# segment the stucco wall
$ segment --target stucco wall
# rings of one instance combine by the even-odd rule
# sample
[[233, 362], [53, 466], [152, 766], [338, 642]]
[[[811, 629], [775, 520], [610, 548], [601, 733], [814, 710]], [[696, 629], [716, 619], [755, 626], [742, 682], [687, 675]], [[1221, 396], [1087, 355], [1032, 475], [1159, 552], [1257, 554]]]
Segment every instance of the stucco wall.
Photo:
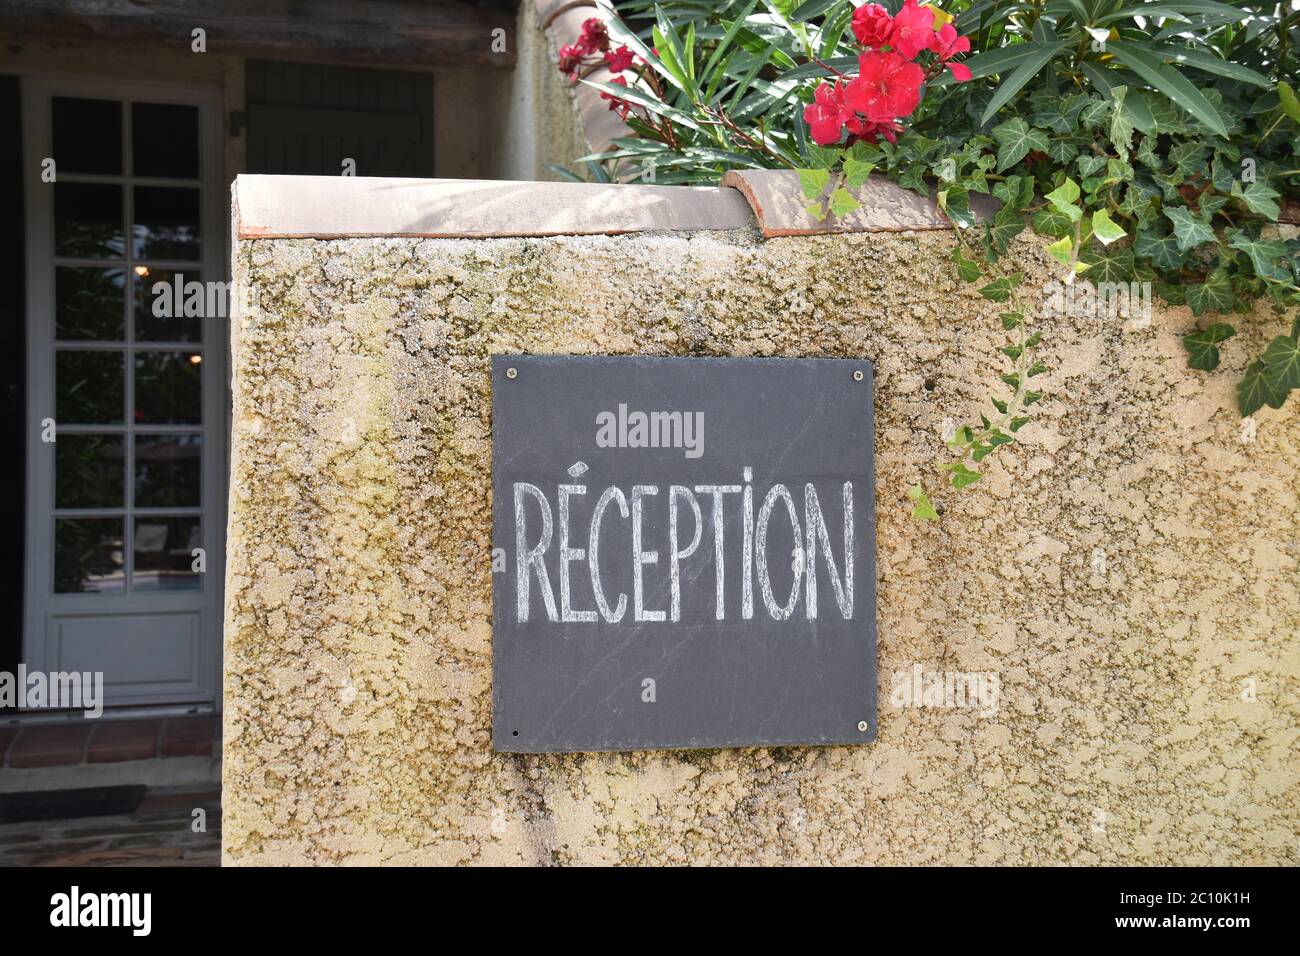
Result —
[[[1262, 311], [1224, 351], [1224, 369], [1210, 376], [1188, 370], [1179, 337], [1195, 324], [1185, 309], [1156, 310], [1151, 324], [1053, 318], [1043, 321], [1046, 402], [1019, 442], [986, 462], [987, 479], [961, 494], [938, 492], [942, 522], [915, 522], [904, 492], [917, 479], [934, 486], [944, 420], [970, 417], [995, 383], [999, 311], [955, 278], [942, 231], [762, 239], [749, 231], [468, 239], [241, 239], [235, 273], [256, 304], [235, 319], [233, 436], [225, 657], [224, 856], [226, 863], [987, 863], [1296, 864], [1300, 601], [1300, 402], [1261, 411], [1245, 429], [1232, 404], [1235, 378], [1283, 322]], [[880, 717], [878, 741], [864, 747], [513, 757], [491, 752], [490, 354], [507, 352], [870, 357], [876, 369]], [[997, 672], [1002, 683], [998, 713], [890, 707], [892, 675], [920, 663], [927, 669]], [[1042, 243], [1022, 236], [1014, 253], [1037, 285], [1049, 277]], [[1258, 688], [1254, 702], [1241, 699], [1247, 678]]]

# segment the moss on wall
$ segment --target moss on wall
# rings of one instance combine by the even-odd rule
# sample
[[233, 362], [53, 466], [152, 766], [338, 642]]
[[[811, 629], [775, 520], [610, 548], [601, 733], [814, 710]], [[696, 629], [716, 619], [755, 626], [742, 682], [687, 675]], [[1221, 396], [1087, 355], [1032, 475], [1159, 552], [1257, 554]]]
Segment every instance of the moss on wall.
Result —
[[[933, 478], [945, 420], [971, 417], [996, 382], [997, 310], [954, 277], [946, 235], [901, 233], [770, 240], [746, 233], [482, 240], [251, 240], [238, 243], [236, 272], [259, 306], [236, 321], [226, 657], [223, 852], [227, 863], [1278, 863], [1298, 863], [1296, 749], [1300, 618], [1299, 402], [1240, 422], [1231, 391], [1247, 359], [1285, 324], [1262, 310], [1226, 348], [1221, 372], [1189, 372], [1179, 337], [1195, 323], [1185, 309], [1156, 310], [1151, 323], [1054, 318], [1044, 321], [1047, 402], [1020, 442], [989, 460], [985, 481], [961, 494], [937, 493], [944, 520], [923, 526], [909, 517], [906, 487]], [[878, 742], [862, 747], [544, 756], [495, 755], [490, 749], [490, 354], [507, 352], [871, 357], [876, 366], [880, 723]], [[890, 707], [891, 674], [912, 667], [999, 673], [999, 712]], [[1023, 236], [1015, 253], [1035, 282], [1045, 281], [1047, 260], [1038, 242]], [[1258, 698], [1242, 700], [1244, 681], [1254, 680]]]

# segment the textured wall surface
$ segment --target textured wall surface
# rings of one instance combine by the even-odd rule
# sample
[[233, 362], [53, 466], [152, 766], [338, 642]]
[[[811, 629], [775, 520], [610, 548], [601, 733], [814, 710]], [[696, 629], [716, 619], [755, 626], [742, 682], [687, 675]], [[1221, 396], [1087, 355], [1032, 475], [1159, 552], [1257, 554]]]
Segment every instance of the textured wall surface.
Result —
[[[1185, 309], [1156, 310], [1152, 321], [1044, 320], [1045, 404], [1017, 443], [986, 462], [987, 478], [964, 493], [937, 492], [941, 523], [911, 520], [906, 487], [934, 479], [944, 420], [973, 416], [1000, 372], [996, 311], [955, 278], [946, 235], [898, 233], [766, 240], [741, 232], [532, 239], [241, 240], [235, 270], [257, 304], [235, 321], [233, 446], [225, 655], [224, 856], [227, 863], [1269, 863], [1300, 864], [1297, 714], [1300, 707], [1300, 401], [1240, 421], [1231, 392], [1246, 363], [1285, 323], [1261, 311], [1226, 348], [1219, 373], [1189, 372], [1179, 337], [1195, 323]], [[862, 747], [550, 756], [497, 756], [490, 750], [490, 353], [507, 352], [869, 357], [876, 363], [880, 717], [878, 742]], [[892, 674], [921, 663], [927, 670], [995, 671], [1002, 681], [998, 713], [891, 707]], [[1048, 261], [1038, 241], [1022, 235], [1016, 255], [1041, 283]]]

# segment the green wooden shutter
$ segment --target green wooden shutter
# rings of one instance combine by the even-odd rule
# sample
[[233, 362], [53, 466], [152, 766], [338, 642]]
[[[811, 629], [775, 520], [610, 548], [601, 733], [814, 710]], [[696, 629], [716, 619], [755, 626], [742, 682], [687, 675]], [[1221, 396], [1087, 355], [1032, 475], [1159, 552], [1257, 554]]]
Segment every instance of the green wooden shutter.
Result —
[[325, 66], [271, 61], [248, 61], [246, 71], [247, 170], [252, 173], [340, 175], [344, 158], [355, 159], [357, 176], [434, 177], [433, 110], [432, 76], [426, 73]]

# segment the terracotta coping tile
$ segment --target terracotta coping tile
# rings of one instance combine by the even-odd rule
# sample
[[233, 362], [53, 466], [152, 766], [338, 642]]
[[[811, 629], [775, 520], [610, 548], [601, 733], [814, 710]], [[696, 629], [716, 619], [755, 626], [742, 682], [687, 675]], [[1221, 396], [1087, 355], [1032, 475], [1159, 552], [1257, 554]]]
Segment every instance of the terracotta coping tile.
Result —
[[78, 723], [41, 725], [25, 727], [15, 742], [11, 745], [8, 761], [10, 768], [32, 768], [78, 764], [82, 762], [87, 742], [93, 728], [87, 721]]
[[240, 175], [235, 184], [236, 235], [241, 239], [272, 237], [332, 238], [401, 236], [471, 238], [601, 234], [670, 230], [722, 230], [747, 228], [754, 222], [747, 203], [738, 192], [725, 188], [580, 183], [402, 179], [329, 176], [282, 176]]
[[[816, 220], [805, 208], [808, 203], [802, 192], [797, 173], [791, 170], [747, 170], [726, 172], [721, 184], [739, 189], [749, 202], [765, 238], [855, 232], [934, 230], [951, 228], [949, 221], [938, 209], [933, 199], [928, 200], [880, 175], [873, 175], [856, 194], [862, 203], [858, 209], [842, 217], [830, 215], [823, 221]], [[971, 196], [972, 207], [978, 215], [990, 218], [997, 208], [996, 201], [981, 195]]]
[[[534, 0], [539, 22], [544, 29], [550, 26], [561, 13], [573, 8], [583, 8], [587, 11], [584, 17], [600, 15], [594, 0]], [[563, 44], [573, 40], [561, 40]]]
[[[609, 102], [601, 99], [599, 90], [578, 82], [571, 89], [580, 127], [592, 152], [605, 151], [613, 139], [630, 134], [630, 129], [609, 107]], [[580, 34], [582, 22], [592, 17], [607, 20], [602, 11], [590, 2], [561, 2], [557, 0], [537, 0], [542, 25], [551, 32], [556, 48], [573, 43]], [[612, 76], [607, 69], [602, 68], [586, 78], [599, 81], [608, 81]]]
[[[745, 228], [757, 221], [765, 238], [836, 233], [949, 229], [949, 223], [933, 202], [880, 176], [873, 176], [859, 193], [861, 208], [846, 216], [819, 221], [810, 216], [796, 173], [786, 170], [752, 170], [726, 172], [721, 188], [619, 184], [367, 178], [363, 177], [240, 175], [235, 186], [236, 233], [239, 239], [383, 237], [474, 238], [615, 234], [645, 231], [731, 230]], [[991, 217], [999, 205], [988, 196], [972, 196], [972, 205], [978, 216]]]

